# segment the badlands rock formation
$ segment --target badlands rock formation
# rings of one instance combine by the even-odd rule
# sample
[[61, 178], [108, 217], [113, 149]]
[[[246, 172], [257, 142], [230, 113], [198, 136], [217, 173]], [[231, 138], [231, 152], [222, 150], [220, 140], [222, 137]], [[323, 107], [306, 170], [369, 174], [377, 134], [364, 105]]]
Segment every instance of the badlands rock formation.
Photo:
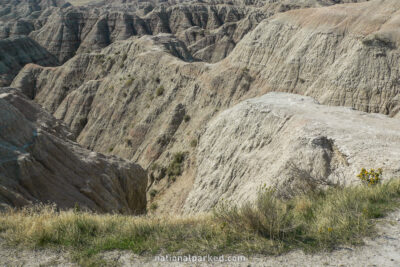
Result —
[[399, 45], [400, 35], [398, 29], [400, 25], [400, 2], [395, 0], [376, 0], [363, 3], [340, 5], [315, 9], [311, 8], [286, 12], [260, 23], [258, 27], [244, 38], [232, 53], [229, 59], [229, 64], [248, 68], [252, 74], [258, 77], [253, 86], [256, 90], [292, 92], [312, 96], [324, 104], [349, 106], [368, 112], [377, 112], [393, 115], [397, 113], [400, 107], [399, 96]]
[[0, 39], [2, 39], [19, 35], [28, 35], [32, 31], [41, 27], [45, 21], [47, 16], [55, 9], [59, 7], [65, 7], [71, 5], [62, 0], [0, 0]]
[[[206, 124], [221, 112], [244, 100], [273, 91], [282, 91], [312, 96], [323, 104], [349, 106], [362, 111], [377, 112], [394, 116], [398, 113], [399, 66], [398, 27], [400, 4], [394, 0], [352, 1], [308, 0], [298, 1], [284, 0], [232, 1], [224, 0], [184, 1], [100, 1], [90, 6], [74, 7], [67, 4], [48, 7], [29, 20], [33, 25], [25, 32], [63, 65], [47, 67], [42, 63], [25, 65], [10, 85], [17, 88], [70, 128], [78, 143], [84, 147], [93, 151], [116, 155], [138, 163], [150, 172], [150, 189], [155, 188], [159, 193], [155, 198], [161, 208], [165, 206], [174, 210], [181, 210], [186, 197], [192, 189], [194, 179], [198, 179], [198, 155], [195, 146], [204, 133]], [[186, 152], [182, 168], [183, 175], [174, 179], [158, 179], [163, 170], [169, 166], [175, 152]], [[202, 210], [195, 202], [189, 201], [186, 209]], [[16, 20], [23, 25], [23, 19]]]
[[277, 192], [287, 196], [300, 189], [310, 181], [322, 185], [327, 185], [335, 183], [348, 184], [356, 181], [356, 176], [362, 167], [383, 168], [386, 178], [397, 177], [400, 173], [400, 121], [380, 114], [370, 114], [343, 107], [332, 107], [321, 105], [311, 98], [287, 93], [270, 93], [263, 96], [247, 100], [221, 113], [208, 124], [205, 132], [200, 139], [197, 151], [197, 171], [195, 183], [185, 204], [185, 211], [205, 211], [224, 201], [231, 201], [239, 205], [246, 201], [255, 199], [257, 190], [264, 186], [278, 188]]
[[130, 4], [115, 3], [100, 5], [93, 7], [76, 7], [60, 8], [51, 15], [43, 27], [29, 35], [54, 55], [63, 63], [77, 53], [85, 52], [103, 48], [118, 40], [124, 40], [132, 36], [155, 35], [159, 33], [173, 33], [183, 41], [195, 58], [208, 61], [217, 61], [223, 58], [232, 50], [235, 45], [246, 33], [257, 25], [265, 16], [258, 6], [249, 5], [226, 5], [223, 0], [220, 4], [215, 4], [210, 1], [189, 1], [178, 3], [174, 1], [159, 2], [155, 1], [141, 2], [134, 1]]
[[146, 195], [147, 177], [145, 172], [140, 166], [115, 157], [107, 157], [101, 154], [83, 149], [73, 141], [73, 136], [63, 124], [41, 109], [39, 105], [34, 103], [26, 98], [15, 89], [7, 88], [0, 88], [0, 207], [10, 206], [17, 207], [39, 202], [46, 203], [56, 203], [59, 208], [72, 208], [78, 203], [81, 207], [100, 212], [118, 212], [130, 214], [144, 213], [146, 206]]
[[28, 63], [35, 63], [44, 66], [53, 66], [58, 65], [57, 59], [49, 53], [37, 43], [28, 37], [12, 37], [4, 40], [0, 40], [0, 87], [5, 86], [10, 84], [15, 76], [24, 65]]

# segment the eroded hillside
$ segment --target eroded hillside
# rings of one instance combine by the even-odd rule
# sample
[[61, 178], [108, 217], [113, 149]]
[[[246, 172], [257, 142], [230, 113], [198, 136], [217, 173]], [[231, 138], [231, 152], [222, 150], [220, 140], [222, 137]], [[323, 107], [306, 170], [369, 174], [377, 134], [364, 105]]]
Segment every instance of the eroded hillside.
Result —
[[[33, 64], [26, 65], [13, 80], [12, 86], [20, 90], [69, 127], [79, 144], [88, 149], [135, 161], [148, 170], [149, 180], [148, 192], [153, 192], [152, 201], [158, 202], [164, 212], [181, 211], [189, 194], [191, 204], [202, 195], [195, 190], [204, 189], [202, 174], [213, 178], [212, 167], [202, 171], [207, 145], [204, 135], [211, 120], [225, 110], [244, 100], [273, 91], [280, 91], [311, 96], [323, 104], [347, 106], [363, 111], [380, 113], [395, 116], [399, 107], [398, 96], [398, 25], [400, 5], [396, 0], [348, 1], [300, 1], [295, 4], [291, 1], [209, 1], [125, 2], [99, 3], [82, 7], [66, 6], [47, 9], [42, 25], [28, 35], [64, 64], [58, 67], [45, 67]], [[226, 137], [234, 152], [237, 144], [232, 132], [227, 138], [218, 126], [213, 133], [207, 132], [216, 145]], [[233, 196], [243, 188], [231, 183], [238, 174], [230, 170], [225, 170], [227, 176], [223, 178]], [[186, 211], [209, 209], [211, 205], [186, 204]], [[346, 170], [352, 177], [361, 165], [357, 164]], [[222, 161], [222, 154], [216, 153], [215, 162]], [[322, 155], [321, 164], [328, 164]], [[288, 139], [297, 137], [288, 133]], [[277, 160], [285, 160], [281, 154]], [[395, 167], [387, 169], [395, 173]]]
[[108, 157], [82, 148], [73, 141], [73, 136], [65, 125], [41, 109], [39, 105], [29, 100], [15, 89], [3, 87], [0, 91], [0, 177], [1, 181], [0, 194], [0, 207], [21, 207], [28, 204], [47, 203], [56, 203], [59, 208], [66, 208], [81, 207], [100, 212], [119, 212], [129, 214], [139, 214], [145, 212], [147, 178], [146, 173], [139, 165], [113, 157]]

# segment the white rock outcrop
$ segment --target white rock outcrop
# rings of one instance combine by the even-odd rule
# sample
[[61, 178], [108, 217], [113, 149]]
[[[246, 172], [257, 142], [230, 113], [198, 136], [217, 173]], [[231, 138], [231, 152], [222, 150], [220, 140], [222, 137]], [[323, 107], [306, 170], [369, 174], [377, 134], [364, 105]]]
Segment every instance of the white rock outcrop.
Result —
[[263, 185], [276, 186], [280, 193], [291, 194], [310, 179], [314, 179], [318, 182], [350, 184], [358, 181], [356, 177], [362, 167], [369, 168], [383, 168], [385, 179], [399, 174], [400, 166], [400, 120], [379, 114], [370, 114], [343, 107], [322, 106], [312, 98], [298, 95], [283, 93], [270, 93], [263, 96], [245, 101], [221, 113], [209, 123], [200, 140], [197, 152], [197, 173], [194, 185], [185, 204], [185, 212], [193, 212], [209, 210], [223, 200], [232, 201], [237, 204], [255, 199], [257, 190]]

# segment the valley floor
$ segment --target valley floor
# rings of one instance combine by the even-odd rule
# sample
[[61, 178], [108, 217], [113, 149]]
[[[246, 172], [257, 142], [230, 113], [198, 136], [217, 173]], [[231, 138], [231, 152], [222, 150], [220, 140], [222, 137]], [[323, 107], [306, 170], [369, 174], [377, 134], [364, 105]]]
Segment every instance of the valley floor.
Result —
[[[134, 266], [216, 266], [300, 266], [400, 266], [400, 209], [385, 218], [380, 220], [378, 224], [378, 235], [373, 239], [365, 239], [365, 246], [357, 247], [343, 247], [331, 253], [319, 253], [311, 255], [304, 254], [302, 251], [296, 251], [276, 257], [251, 257], [248, 261], [237, 263], [230, 262], [220, 263], [211, 262], [207, 263], [195, 263], [157, 262], [152, 258], [141, 257], [125, 251], [114, 251], [105, 253], [101, 256], [111, 265]], [[21, 250], [7, 247], [0, 239], [0, 266], [78, 266], [69, 260], [69, 252], [62, 250]]]

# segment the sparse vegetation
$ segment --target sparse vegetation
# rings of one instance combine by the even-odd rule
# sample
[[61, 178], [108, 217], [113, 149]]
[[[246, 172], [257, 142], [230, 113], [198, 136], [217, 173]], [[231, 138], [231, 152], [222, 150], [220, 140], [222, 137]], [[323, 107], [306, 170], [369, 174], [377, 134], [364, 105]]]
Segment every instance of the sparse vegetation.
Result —
[[158, 209], [158, 204], [155, 202], [150, 205], [150, 210], [154, 211]]
[[156, 96], [160, 96], [164, 94], [164, 88], [165, 87], [161, 86], [157, 88], [156, 91]]
[[173, 179], [173, 177], [179, 176], [182, 174], [183, 164], [185, 158], [185, 154], [187, 153], [182, 152], [178, 152], [173, 155], [173, 158], [171, 162], [168, 166], [166, 170], [166, 173], [170, 179]]
[[189, 122], [191, 118], [190, 116], [186, 114], [185, 116], [184, 114], [184, 118], [183, 118], [185, 122]]
[[377, 169], [379, 170], [371, 169], [368, 171], [364, 168], [362, 168], [361, 172], [356, 176], [365, 183], [370, 186], [379, 184], [381, 181], [382, 174], [383, 172], [381, 168]]
[[126, 138], [125, 141], [128, 146], [132, 146], [132, 140], [130, 138]]
[[152, 189], [152, 191], [151, 189], [149, 193], [151, 198], [153, 198], [157, 195], [158, 191], [154, 189]]
[[127, 87], [131, 86], [135, 79], [134, 78], [130, 78], [126, 80], [128, 81], [125, 82], [125, 86]]
[[198, 143], [197, 139], [193, 139], [190, 141], [190, 145], [192, 148], [197, 147]]
[[[103, 251], [118, 249], [127, 249], [139, 254], [153, 254], [165, 251], [184, 254], [191, 253], [209, 253], [215, 255], [226, 253], [255, 254], [275, 254], [298, 248], [308, 251], [329, 250], [340, 244], [362, 244], [362, 237], [372, 235], [374, 231], [374, 219], [384, 216], [388, 212], [399, 206], [400, 188], [400, 179], [372, 186], [361, 185], [347, 188], [333, 188], [328, 190], [301, 195], [288, 200], [276, 199], [273, 190], [267, 189], [260, 190], [259, 196], [255, 204], [246, 204], [241, 207], [231, 206], [227, 203], [216, 208], [213, 214], [191, 217], [168, 217], [158, 218], [150, 215], [139, 217], [106, 214], [102, 215], [88, 212], [83, 212], [78, 209], [58, 212], [54, 206], [40, 206], [2, 212], [0, 218], [0, 236], [11, 244], [19, 244], [32, 247], [61, 246], [72, 249], [76, 252], [76, 259], [82, 266], [92, 263], [97, 254]], [[154, 211], [159, 207], [154, 201], [149, 208]]]

